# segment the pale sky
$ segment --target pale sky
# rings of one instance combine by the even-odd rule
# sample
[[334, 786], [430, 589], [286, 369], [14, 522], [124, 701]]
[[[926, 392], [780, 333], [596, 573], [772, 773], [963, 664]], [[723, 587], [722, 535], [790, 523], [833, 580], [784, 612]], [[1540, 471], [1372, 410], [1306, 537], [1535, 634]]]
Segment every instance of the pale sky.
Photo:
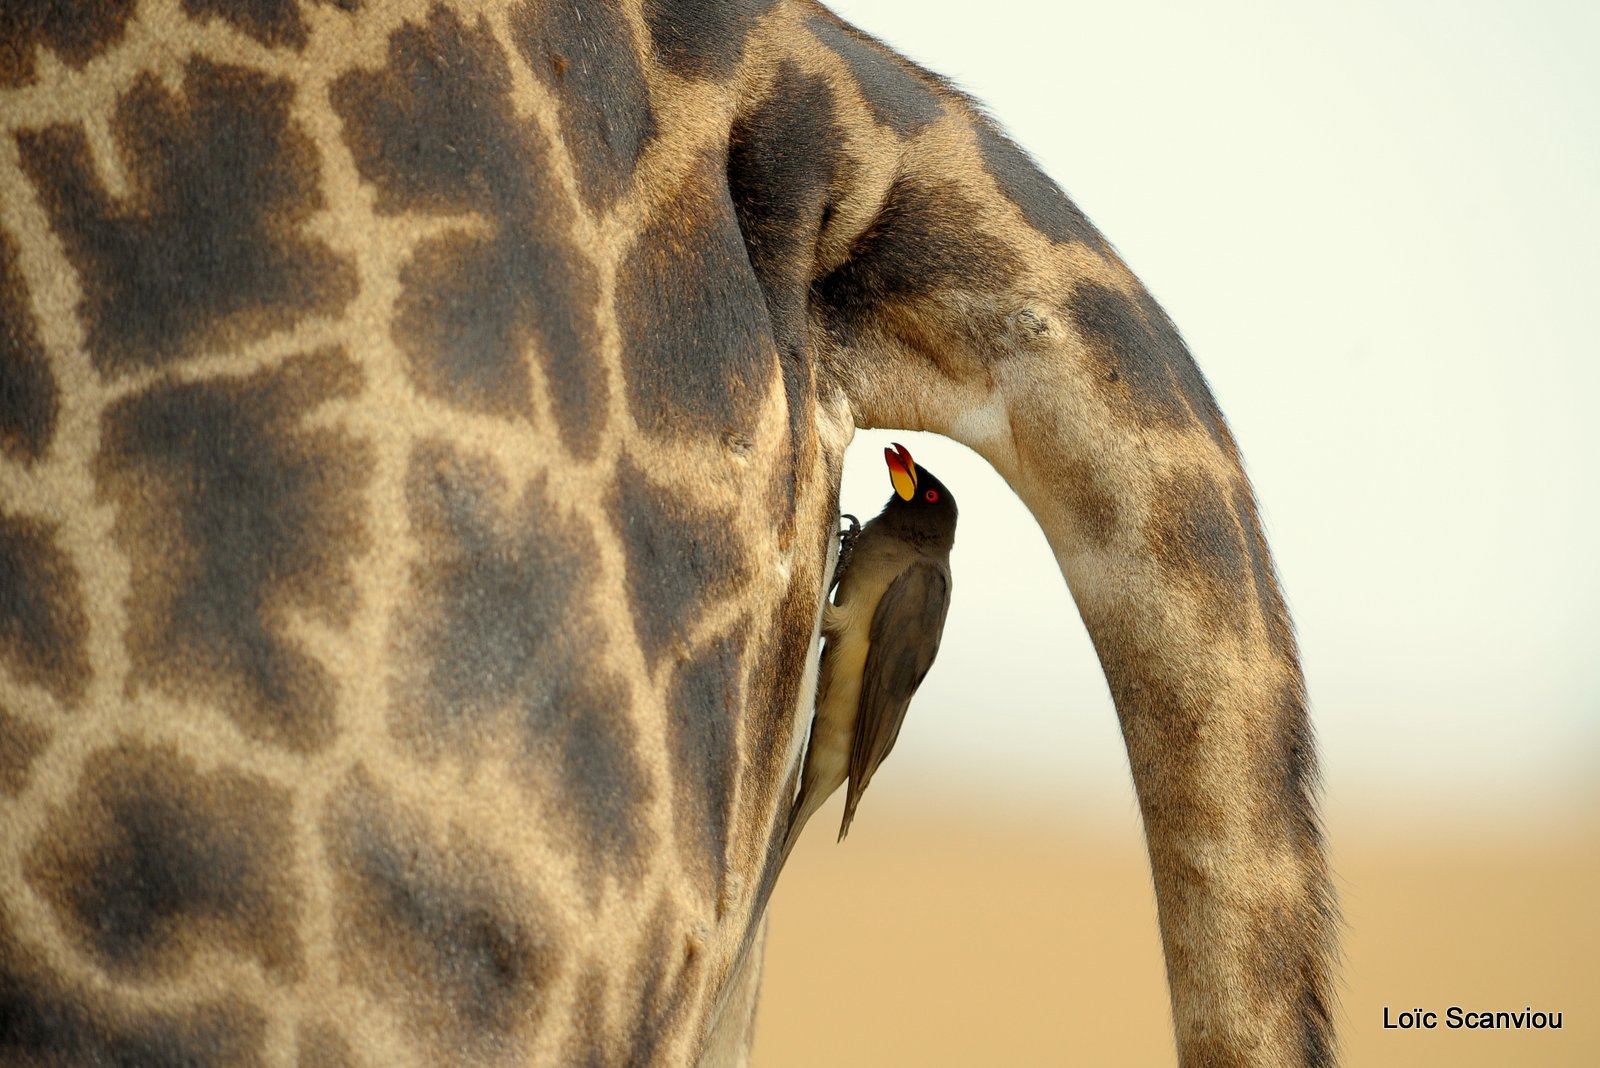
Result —
[[[978, 96], [1094, 220], [1178, 323], [1242, 445], [1300, 637], [1332, 807], [1393, 812], [1397, 820], [1535, 817], [1580, 791], [1600, 800], [1600, 431], [1600, 344], [1595, 333], [1600, 274], [1600, 4], [1541, 2], [1190, 3], [1161, 0], [1090, 5], [994, 0], [984, 5], [854, 0], [833, 5], [842, 15]], [[1132, 806], [1125, 759], [1100, 671], [1041, 532], [989, 465], [963, 447], [933, 436], [861, 432], [848, 457], [842, 504], [866, 520], [889, 495], [880, 448], [898, 439], [953, 489], [961, 505], [953, 604], [943, 650], [874, 789], [899, 781], [957, 794]]]

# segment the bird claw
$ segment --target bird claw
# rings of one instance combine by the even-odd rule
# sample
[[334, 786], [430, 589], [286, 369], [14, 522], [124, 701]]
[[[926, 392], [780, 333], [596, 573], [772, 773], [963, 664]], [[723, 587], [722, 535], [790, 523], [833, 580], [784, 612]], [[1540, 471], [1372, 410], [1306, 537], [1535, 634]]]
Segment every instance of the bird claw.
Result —
[[860, 534], [861, 524], [855, 515], [844, 513], [841, 518], [850, 522], [849, 529], [839, 530], [840, 548], [829, 590], [830, 595], [837, 587], [850, 563], [856, 541]]

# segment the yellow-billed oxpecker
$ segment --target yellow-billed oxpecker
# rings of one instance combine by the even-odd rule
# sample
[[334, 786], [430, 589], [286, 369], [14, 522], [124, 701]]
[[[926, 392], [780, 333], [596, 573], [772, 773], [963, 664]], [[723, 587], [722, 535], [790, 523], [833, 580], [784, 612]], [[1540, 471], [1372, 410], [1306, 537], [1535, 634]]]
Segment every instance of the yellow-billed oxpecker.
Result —
[[822, 629], [826, 641], [821, 658], [817, 703], [798, 793], [792, 809], [783, 854], [786, 859], [808, 819], [848, 777], [849, 788], [838, 839], [844, 839], [866, 786], [895, 743], [910, 701], [929, 669], [939, 647], [952, 589], [949, 561], [957, 519], [956, 503], [946, 487], [926, 469], [919, 469], [902, 445], [884, 450], [894, 492], [880, 514], [860, 529], [847, 559], [843, 553], [834, 601], [824, 605]]

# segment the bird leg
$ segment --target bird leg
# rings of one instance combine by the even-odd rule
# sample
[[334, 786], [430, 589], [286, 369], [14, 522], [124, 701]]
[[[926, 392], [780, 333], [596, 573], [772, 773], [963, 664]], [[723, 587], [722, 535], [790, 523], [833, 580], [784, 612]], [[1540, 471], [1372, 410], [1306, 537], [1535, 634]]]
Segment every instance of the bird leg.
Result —
[[846, 513], [840, 517], [850, 522], [850, 528], [839, 531], [840, 548], [829, 588], [830, 597], [848, 569], [861, 528], [859, 520], [854, 515]]

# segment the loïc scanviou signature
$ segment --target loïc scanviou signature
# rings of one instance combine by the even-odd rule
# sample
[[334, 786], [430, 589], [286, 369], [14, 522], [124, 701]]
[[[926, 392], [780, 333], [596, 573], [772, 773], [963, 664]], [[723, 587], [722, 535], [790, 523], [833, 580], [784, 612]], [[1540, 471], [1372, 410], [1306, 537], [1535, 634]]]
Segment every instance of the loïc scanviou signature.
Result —
[[[1562, 1011], [1534, 1010], [1530, 1005], [1521, 1010], [1505, 1011], [1474, 1011], [1453, 1005], [1444, 1010], [1442, 1018], [1444, 1027], [1448, 1029], [1541, 1029], [1558, 1030], [1563, 1028]], [[1394, 1012], [1386, 1005], [1383, 1009], [1383, 1029], [1416, 1030], [1431, 1030], [1440, 1027], [1441, 1016], [1439, 1012], [1418, 1007]]]

